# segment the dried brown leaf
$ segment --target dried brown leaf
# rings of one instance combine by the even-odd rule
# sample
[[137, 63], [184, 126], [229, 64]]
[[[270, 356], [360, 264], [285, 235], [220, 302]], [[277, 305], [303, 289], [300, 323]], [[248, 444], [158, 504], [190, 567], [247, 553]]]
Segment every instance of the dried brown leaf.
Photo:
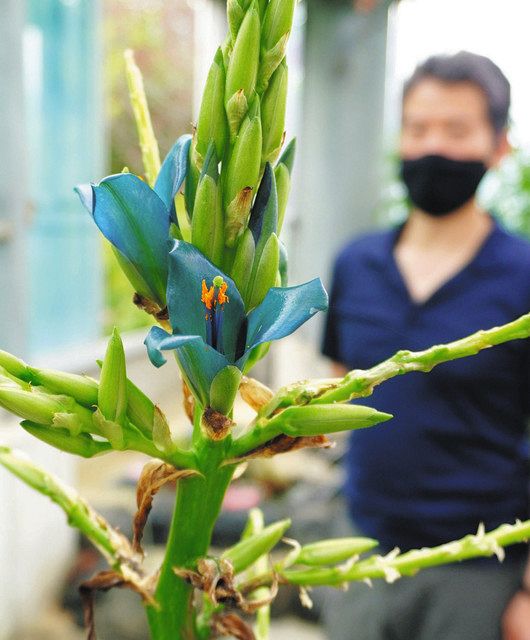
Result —
[[227, 416], [207, 406], [204, 411], [201, 418], [201, 428], [205, 436], [215, 441], [219, 441], [227, 437], [235, 423]]
[[243, 376], [240, 384], [239, 391], [242, 398], [252, 409], [258, 412], [265, 406], [267, 405], [274, 395], [270, 389], [255, 379]]
[[212, 619], [212, 631], [213, 637], [232, 637], [238, 640], [255, 640], [255, 636], [251, 627], [236, 614], [232, 613], [216, 615]]
[[260, 458], [270, 458], [280, 454], [295, 451], [304, 448], [328, 448], [334, 446], [333, 442], [323, 435], [311, 436], [301, 436], [295, 437], [281, 434], [267, 442], [239, 457], [226, 460], [224, 464], [232, 464], [241, 463], [251, 459]]
[[128, 579], [118, 572], [111, 570], [106, 570], [97, 574], [90, 579], [80, 584], [79, 589], [83, 610], [84, 622], [87, 632], [87, 640], [96, 640], [94, 608], [94, 596], [97, 591], [105, 592], [113, 588], [127, 588], [139, 594], [144, 601], [152, 605], [156, 604], [153, 598], [156, 576], [152, 576], [141, 580], [137, 579]]
[[156, 460], [152, 460], [145, 465], [138, 481], [136, 497], [138, 508], [134, 516], [133, 523], [133, 550], [143, 554], [141, 544], [144, 528], [151, 510], [154, 497], [158, 492], [166, 483], [183, 479], [195, 475], [199, 475], [197, 471], [189, 469], [177, 469], [170, 465]]

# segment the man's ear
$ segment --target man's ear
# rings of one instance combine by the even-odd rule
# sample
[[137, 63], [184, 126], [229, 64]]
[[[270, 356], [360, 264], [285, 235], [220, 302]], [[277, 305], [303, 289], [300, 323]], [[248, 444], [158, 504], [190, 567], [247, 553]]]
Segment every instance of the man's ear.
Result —
[[493, 154], [489, 164], [489, 168], [493, 168], [497, 167], [504, 158], [511, 153], [512, 147], [508, 139], [508, 132], [506, 128], [500, 132], [495, 134], [495, 146]]

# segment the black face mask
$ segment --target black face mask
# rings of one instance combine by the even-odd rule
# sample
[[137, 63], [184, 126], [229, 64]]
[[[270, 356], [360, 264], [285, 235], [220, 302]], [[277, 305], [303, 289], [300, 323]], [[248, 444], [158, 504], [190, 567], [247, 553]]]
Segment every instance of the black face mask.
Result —
[[455, 160], [439, 155], [428, 155], [415, 159], [401, 161], [401, 177], [407, 189], [412, 203], [421, 210], [433, 216], [441, 216], [446, 215], [457, 209], [470, 200], [475, 193], [482, 178], [488, 169], [482, 161], [467, 161]]

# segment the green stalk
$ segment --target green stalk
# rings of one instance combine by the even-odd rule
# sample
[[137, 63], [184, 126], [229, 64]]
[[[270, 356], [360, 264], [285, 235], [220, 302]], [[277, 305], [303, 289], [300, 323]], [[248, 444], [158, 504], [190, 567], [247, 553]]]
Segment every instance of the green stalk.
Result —
[[260, 412], [260, 417], [270, 416], [277, 408], [300, 404], [328, 404], [338, 402], [347, 402], [352, 399], [369, 396], [373, 391], [374, 387], [391, 378], [414, 371], [429, 372], [437, 365], [452, 360], [474, 355], [484, 349], [516, 339], [530, 338], [530, 312], [507, 324], [487, 330], [481, 330], [471, 335], [455, 341], [416, 352], [405, 350], [398, 351], [395, 355], [370, 369], [350, 371], [344, 378], [315, 381], [305, 381], [282, 388]]
[[185, 479], [177, 484], [176, 502], [167, 544], [165, 557], [162, 565], [155, 597], [159, 608], [148, 606], [147, 615], [153, 640], [191, 640], [197, 637], [196, 623], [192, 603], [193, 588], [174, 573], [174, 568], [195, 568], [197, 560], [207, 554], [210, 544], [213, 528], [219, 513], [225, 493], [234, 472], [234, 466], [220, 467], [226, 453], [226, 441], [215, 442], [203, 440], [197, 443], [198, 466], [201, 476]]
[[[416, 549], [400, 554], [398, 548], [385, 556], [374, 555], [357, 562], [346, 562], [341, 566], [282, 570], [276, 564], [276, 576], [282, 583], [303, 586], [340, 586], [352, 581], [369, 581], [373, 579], [383, 579], [389, 582], [393, 582], [401, 577], [414, 575], [421, 569], [459, 562], [472, 558], [496, 556], [501, 562], [504, 557], [504, 547], [518, 543], [527, 542], [530, 537], [530, 520], [518, 521], [514, 525], [504, 524], [489, 532], [485, 532], [481, 524], [477, 533], [431, 548]], [[243, 592], [263, 586], [272, 584], [274, 577], [272, 572], [267, 572], [239, 586]]]

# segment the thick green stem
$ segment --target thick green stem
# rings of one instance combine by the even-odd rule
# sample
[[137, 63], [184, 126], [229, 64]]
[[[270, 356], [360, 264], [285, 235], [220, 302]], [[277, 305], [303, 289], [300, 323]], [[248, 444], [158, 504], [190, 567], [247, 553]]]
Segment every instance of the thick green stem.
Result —
[[220, 466], [225, 454], [225, 441], [217, 443], [204, 441], [198, 454], [201, 476], [186, 479], [178, 483], [175, 507], [164, 561], [162, 566], [155, 597], [160, 608], [148, 607], [148, 618], [153, 640], [189, 640], [197, 637], [195, 625], [195, 613], [192, 607], [192, 587], [174, 573], [174, 568], [195, 568], [197, 560], [207, 554], [214, 525], [219, 513], [225, 493], [234, 471], [234, 466]]

